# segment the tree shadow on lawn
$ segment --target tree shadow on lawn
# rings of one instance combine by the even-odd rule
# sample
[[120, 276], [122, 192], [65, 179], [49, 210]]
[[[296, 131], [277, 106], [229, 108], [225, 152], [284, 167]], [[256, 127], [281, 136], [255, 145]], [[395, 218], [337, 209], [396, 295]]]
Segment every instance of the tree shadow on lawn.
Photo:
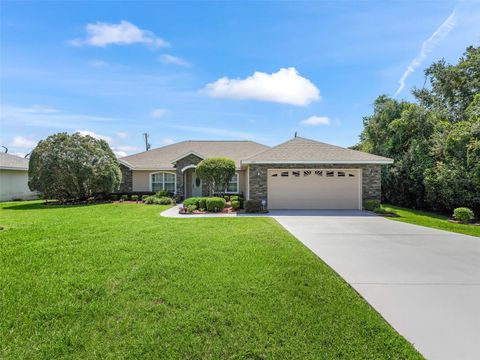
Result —
[[2, 209], [7, 210], [35, 210], [56, 209], [60, 209], [75, 208], [96, 206], [100, 205], [109, 204], [107, 203], [102, 203], [80, 204], [68, 204], [64, 205], [51, 203], [47, 205], [45, 202], [38, 202], [26, 203], [22, 202], [22, 203], [5, 206], [1, 207]]

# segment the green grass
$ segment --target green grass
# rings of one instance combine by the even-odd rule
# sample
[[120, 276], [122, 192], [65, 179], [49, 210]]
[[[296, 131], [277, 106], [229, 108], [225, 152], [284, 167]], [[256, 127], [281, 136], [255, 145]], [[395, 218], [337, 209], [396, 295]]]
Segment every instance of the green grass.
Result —
[[334, 359], [413, 359], [421, 357], [409, 343], [392, 329], [364, 300], [335, 273], [271, 218], [227, 218], [169, 219], [158, 216], [165, 207], [136, 204], [112, 204], [81, 206], [45, 206], [37, 202], [0, 204], [0, 222], [5, 228], [0, 234], [0, 358], [5, 359], [161, 359]]
[[429, 227], [447, 231], [480, 237], [480, 226], [475, 225], [454, 223], [448, 221], [448, 217], [443, 215], [424, 211], [416, 210], [390, 205], [381, 205], [385, 210], [391, 211], [399, 215], [401, 217], [392, 217], [388, 219]]

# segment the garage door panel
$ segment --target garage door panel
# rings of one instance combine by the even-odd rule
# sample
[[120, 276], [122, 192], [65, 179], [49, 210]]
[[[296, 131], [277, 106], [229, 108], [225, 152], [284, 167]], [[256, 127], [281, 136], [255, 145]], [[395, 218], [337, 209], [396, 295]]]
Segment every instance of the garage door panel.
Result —
[[361, 178], [360, 174], [360, 170], [330, 169], [303, 169], [299, 170], [268, 170], [268, 207], [271, 209], [358, 209], [360, 205], [360, 182]]

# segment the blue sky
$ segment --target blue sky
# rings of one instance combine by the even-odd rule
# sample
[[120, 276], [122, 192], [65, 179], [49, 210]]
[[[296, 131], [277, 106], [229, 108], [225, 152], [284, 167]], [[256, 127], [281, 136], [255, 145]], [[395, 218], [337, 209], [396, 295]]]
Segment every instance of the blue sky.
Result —
[[410, 88], [424, 85], [423, 70], [434, 61], [444, 58], [455, 63], [468, 45], [478, 45], [480, 41], [480, 2], [431, 1], [250, 2], [97, 2], [25, 2], [3, 1], [1, 5], [0, 144], [8, 147], [11, 153], [27, 154], [39, 140], [59, 131], [88, 133], [107, 140], [119, 156], [144, 150], [142, 133], [149, 132], [152, 148], [187, 139], [251, 139], [269, 145], [275, 145], [292, 137], [295, 131], [302, 136], [343, 146], [355, 145], [362, 128], [362, 117], [371, 113], [373, 100], [382, 93], [411, 100]]

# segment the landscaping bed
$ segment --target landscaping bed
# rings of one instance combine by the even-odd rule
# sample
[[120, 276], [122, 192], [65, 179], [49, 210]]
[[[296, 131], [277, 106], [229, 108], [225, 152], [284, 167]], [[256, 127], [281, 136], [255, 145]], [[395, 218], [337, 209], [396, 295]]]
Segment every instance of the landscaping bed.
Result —
[[264, 209], [261, 202], [256, 200], [249, 200], [245, 201], [241, 195], [225, 195], [222, 197], [217, 196], [215, 197], [191, 197], [184, 200], [182, 205], [179, 210], [179, 213], [185, 215], [205, 214], [214, 213], [224, 213], [228, 214], [244, 212], [250, 213], [269, 212], [265, 209]]

